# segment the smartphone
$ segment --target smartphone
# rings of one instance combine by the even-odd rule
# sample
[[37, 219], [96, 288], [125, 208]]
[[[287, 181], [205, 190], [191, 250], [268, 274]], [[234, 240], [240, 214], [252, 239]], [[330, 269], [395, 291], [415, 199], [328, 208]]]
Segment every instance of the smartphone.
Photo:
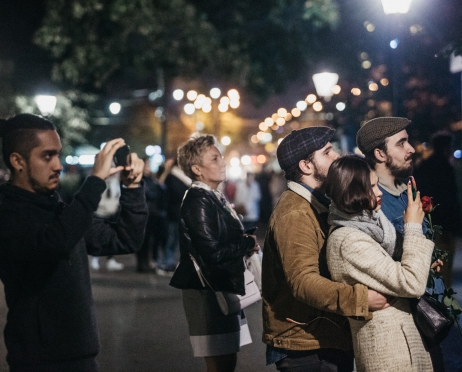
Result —
[[254, 234], [258, 227], [252, 227], [252, 228], [245, 230], [244, 233], [250, 235], [254, 235]]
[[130, 147], [127, 145], [123, 146], [117, 150], [114, 156], [114, 163], [116, 167], [121, 166], [125, 166], [130, 164]]
[[414, 177], [412, 176], [409, 177], [409, 182], [411, 182], [411, 184], [413, 200], [415, 200], [417, 191], [416, 183]]

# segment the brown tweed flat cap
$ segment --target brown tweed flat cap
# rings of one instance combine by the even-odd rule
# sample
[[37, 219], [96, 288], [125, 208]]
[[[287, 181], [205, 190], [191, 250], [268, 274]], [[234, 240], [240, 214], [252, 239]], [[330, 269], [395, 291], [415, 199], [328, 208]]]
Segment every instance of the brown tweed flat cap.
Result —
[[382, 142], [386, 138], [391, 136], [401, 131], [412, 122], [408, 119], [399, 117], [378, 117], [367, 122], [361, 127], [357, 133], [356, 140], [357, 145], [361, 152], [365, 153], [373, 149]]

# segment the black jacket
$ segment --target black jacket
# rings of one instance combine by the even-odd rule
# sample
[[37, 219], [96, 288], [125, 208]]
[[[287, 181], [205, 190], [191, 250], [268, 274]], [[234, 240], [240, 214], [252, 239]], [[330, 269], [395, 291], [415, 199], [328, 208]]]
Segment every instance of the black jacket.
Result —
[[167, 195], [167, 217], [169, 221], [175, 222], [179, 222], [180, 218], [180, 210], [181, 206], [185, 193], [188, 189], [188, 186], [181, 180], [173, 174], [169, 174], [165, 179], [165, 183]]
[[195, 257], [205, 276], [215, 291], [226, 291], [241, 294], [245, 294], [244, 277], [243, 273], [245, 269], [243, 258], [252, 251], [255, 243], [252, 237], [244, 236], [243, 228], [241, 222], [234, 218], [231, 214], [212, 192], [201, 188], [189, 188], [181, 207], [180, 236], [180, 262], [171, 280], [170, 285], [182, 289], [204, 289], [199, 279], [190, 256], [190, 253]]
[[0, 277], [4, 284], [6, 301], [9, 309], [4, 335], [8, 352], [7, 359], [9, 363], [19, 363], [27, 365], [94, 356], [99, 352], [99, 341], [88, 264], [87, 254], [104, 256], [116, 254], [131, 253], [137, 250], [142, 244], [147, 213], [143, 187], [123, 190], [120, 200], [121, 208], [117, 223], [113, 224], [101, 219], [92, 218], [106, 185], [104, 181], [94, 176], [89, 176], [69, 206], [61, 202], [57, 193], [50, 196], [31, 192], [8, 184], [0, 185]]
[[433, 205], [439, 205], [432, 213], [433, 224], [439, 225], [443, 227], [443, 232], [450, 231], [458, 234], [461, 230], [461, 225], [462, 217], [457, 184], [454, 168], [443, 154], [434, 154], [424, 160], [415, 168], [414, 175], [418, 189], [422, 196], [426, 196], [433, 197]]

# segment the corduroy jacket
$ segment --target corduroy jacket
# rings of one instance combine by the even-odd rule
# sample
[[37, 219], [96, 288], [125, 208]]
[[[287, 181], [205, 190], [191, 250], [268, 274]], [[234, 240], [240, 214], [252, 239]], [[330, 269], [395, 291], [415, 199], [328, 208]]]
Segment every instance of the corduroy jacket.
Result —
[[201, 188], [192, 187], [187, 191], [181, 207], [180, 236], [180, 262], [169, 284], [180, 289], [210, 289], [202, 286], [192, 260], [190, 254], [196, 259], [206, 278], [215, 291], [226, 291], [239, 294], [245, 294], [244, 277], [245, 268], [243, 258], [253, 250], [255, 242], [252, 237], [244, 236], [242, 223], [234, 217], [218, 199], [212, 191]]
[[[368, 309], [368, 288], [361, 284], [351, 286], [331, 281], [328, 270], [325, 251], [328, 231], [327, 216], [328, 210], [303, 186], [294, 182], [288, 182], [288, 189], [282, 195], [271, 216], [265, 240], [262, 267], [263, 321], [263, 342], [274, 347], [291, 350], [313, 350], [323, 348], [331, 348], [345, 350], [352, 350], [351, 334], [346, 316], [370, 317]], [[288, 318], [303, 324], [289, 323]]]

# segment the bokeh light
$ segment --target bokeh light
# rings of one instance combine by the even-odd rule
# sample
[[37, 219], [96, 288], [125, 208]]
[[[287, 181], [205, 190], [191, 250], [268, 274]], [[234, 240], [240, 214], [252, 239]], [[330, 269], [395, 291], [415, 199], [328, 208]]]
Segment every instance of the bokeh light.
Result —
[[321, 102], [318, 101], [314, 103], [313, 106], [313, 110], [317, 112], [321, 111], [323, 108], [323, 106]]
[[220, 89], [215, 87], [210, 90], [210, 95], [212, 98], [216, 99], [221, 96], [221, 91]]
[[188, 100], [193, 101], [197, 98], [198, 94], [195, 90], [191, 90], [187, 92], [186, 96]]
[[177, 89], [173, 91], [173, 98], [178, 101], [183, 99], [184, 95], [184, 91], [181, 89]]
[[315, 101], [316, 103], [317, 98], [315, 94], [309, 94], [306, 98], [306, 102], [308, 102], [310, 104], [314, 103]]
[[284, 108], [279, 108], [277, 111], [277, 113], [279, 117], [283, 117], [287, 114], [287, 110]]
[[195, 107], [193, 103], [189, 103], [184, 106], [184, 110], [186, 114], [191, 115], [194, 113], [196, 108]]
[[221, 142], [224, 146], [228, 146], [231, 142], [231, 140], [229, 136], [224, 136], [223, 138], [222, 136]]
[[306, 110], [307, 106], [307, 102], [305, 101], [299, 101], [296, 103], [296, 107], [301, 111], [302, 111]]
[[109, 109], [111, 113], [111, 114], [116, 115], [121, 112], [121, 104], [117, 102], [114, 102], [109, 105]]

